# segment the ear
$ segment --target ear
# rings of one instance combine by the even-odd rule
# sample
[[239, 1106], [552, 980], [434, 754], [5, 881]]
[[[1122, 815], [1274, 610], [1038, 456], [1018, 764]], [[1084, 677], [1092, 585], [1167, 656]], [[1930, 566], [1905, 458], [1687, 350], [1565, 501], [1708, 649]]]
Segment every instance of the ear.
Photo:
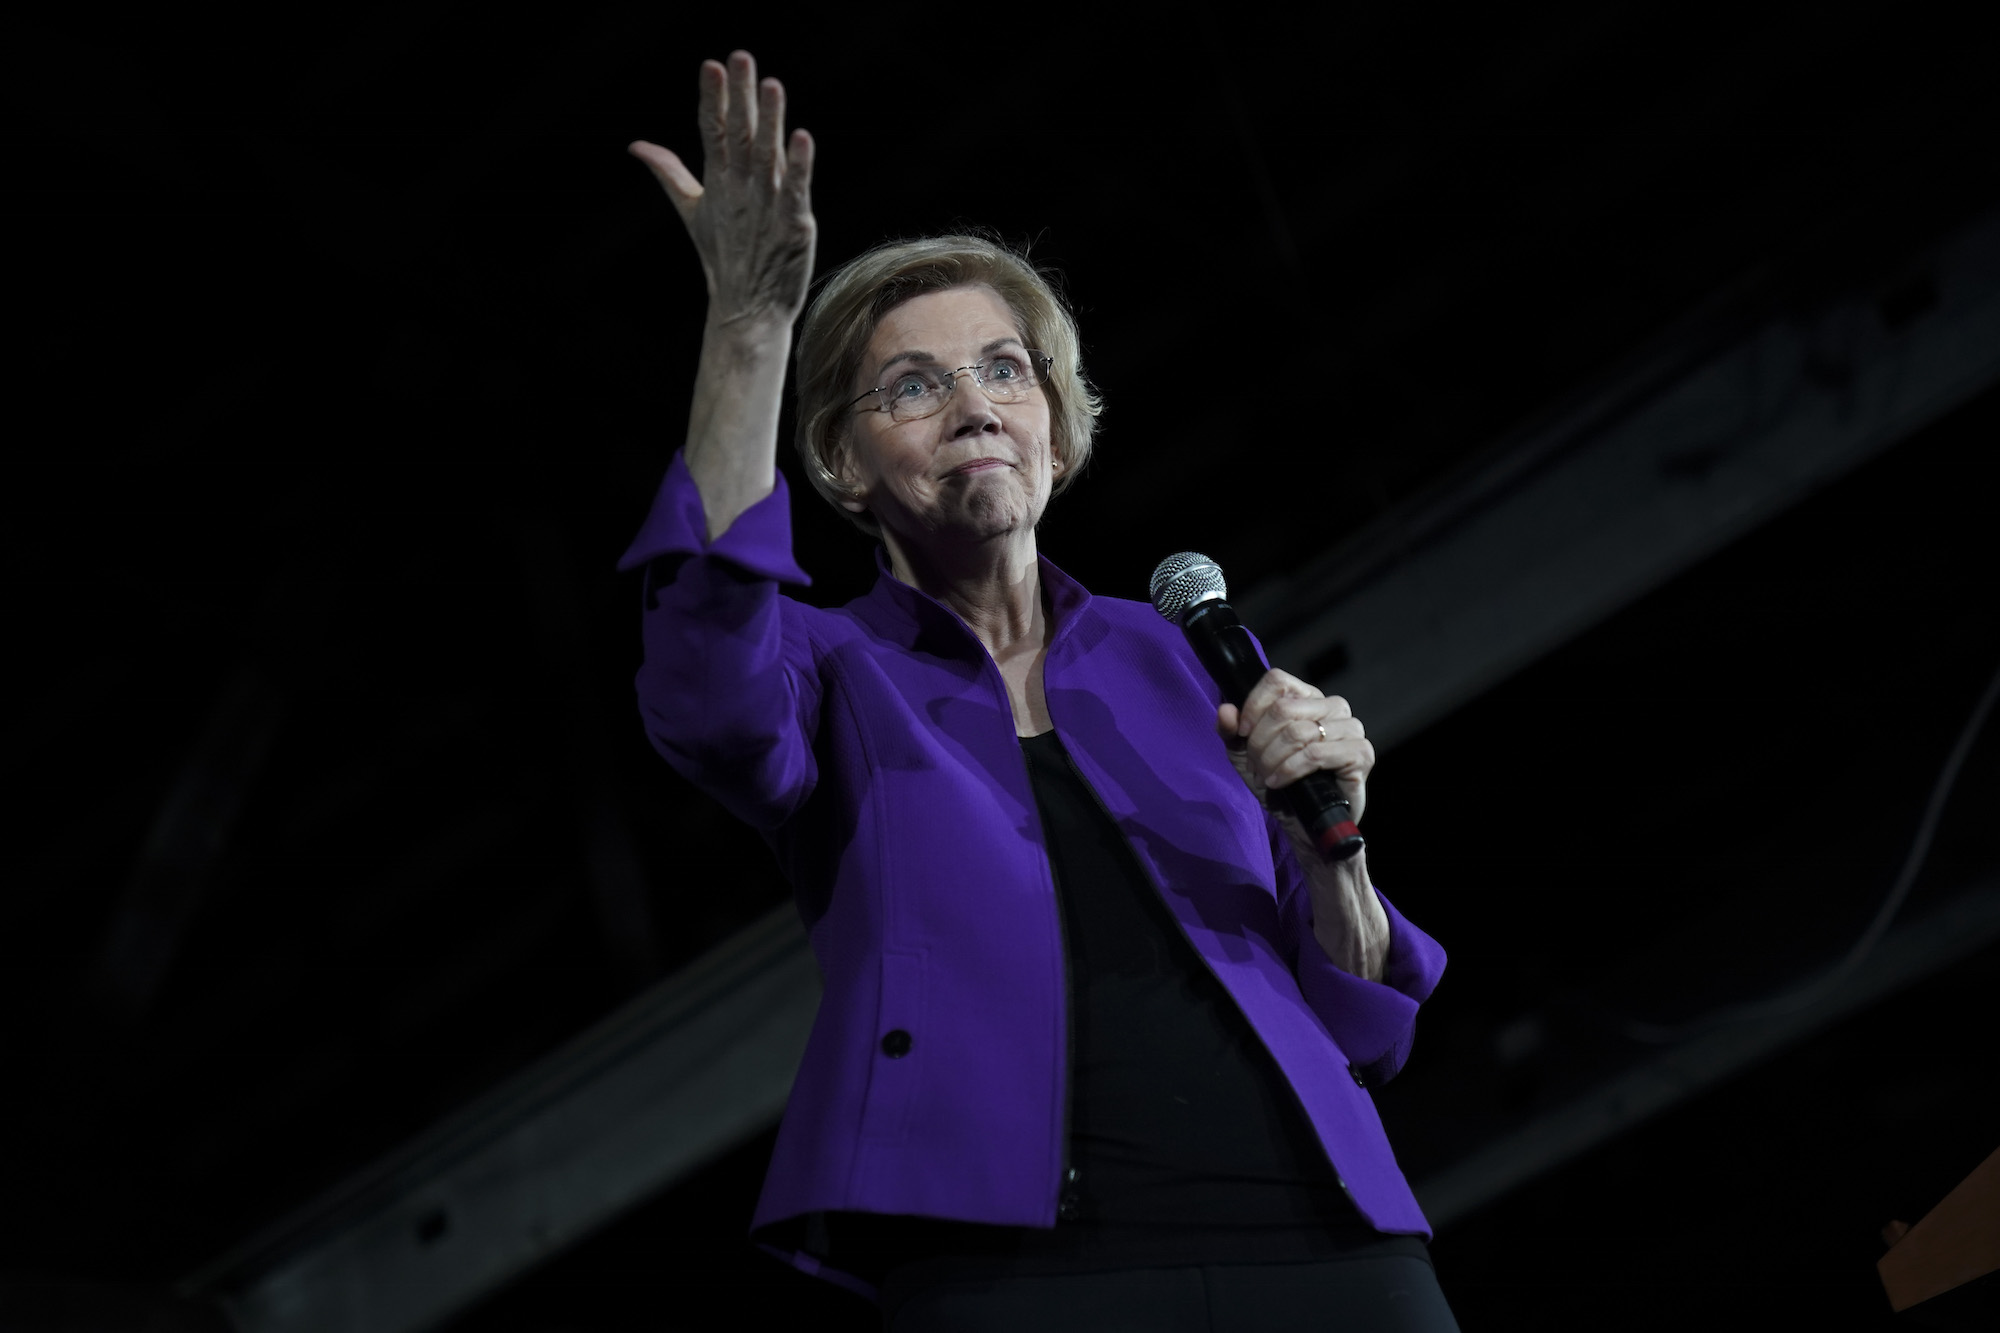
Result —
[[829, 468], [845, 493], [838, 503], [849, 512], [857, 514], [865, 512], [865, 490], [856, 477], [852, 454], [844, 432], [842, 437], [832, 443], [828, 459]]

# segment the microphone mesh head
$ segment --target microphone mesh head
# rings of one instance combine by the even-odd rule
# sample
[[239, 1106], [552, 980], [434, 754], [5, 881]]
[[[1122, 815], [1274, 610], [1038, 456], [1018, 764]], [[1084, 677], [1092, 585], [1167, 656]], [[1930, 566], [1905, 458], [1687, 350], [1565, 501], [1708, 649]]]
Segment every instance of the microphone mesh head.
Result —
[[1150, 579], [1150, 596], [1154, 606], [1169, 621], [1177, 623], [1186, 612], [1200, 602], [1226, 596], [1226, 584], [1220, 567], [1207, 556], [1193, 552], [1181, 552], [1168, 557], [1157, 566]]

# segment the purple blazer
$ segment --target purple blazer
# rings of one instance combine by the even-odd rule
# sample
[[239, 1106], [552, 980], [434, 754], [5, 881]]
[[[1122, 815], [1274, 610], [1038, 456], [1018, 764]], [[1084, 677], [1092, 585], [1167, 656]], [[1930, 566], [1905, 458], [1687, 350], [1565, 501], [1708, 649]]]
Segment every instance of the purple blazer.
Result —
[[[711, 544], [696, 486], [678, 454], [622, 569], [677, 555], [648, 579], [638, 697], [650, 741], [675, 768], [765, 835], [793, 885], [824, 980], [824, 995], [775, 1146], [752, 1230], [817, 1210], [857, 1210], [1037, 1227], [1054, 1226], [1064, 1149], [1067, 1061], [1064, 941], [1049, 861], [1003, 678], [980, 642], [949, 608], [882, 571], [870, 593], [837, 610], [818, 610], [780, 594], [779, 584], [810, 582], [793, 560], [785, 480]], [[1094, 597], [1044, 559], [1040, 571], [1055, 619], [1043, 676], [1053, 725], [1200, 955], [1241, 1008], [1295, 1091], [1349, 1196], [1380, 1231], [1429, 1235], [1364, 1085], [1393, 1077], [1410, 1048], [1416, 1012], [1444, 968], [1442, 949], [1385, 903], [1393, 937], [1383, 984], [1336, 969], [1314, 938], [1305, 877], [1281, 831], [1242, 784], [1213, 728], [1219, 694], [1180, 634], [1145, 603]], [[820, 1270], [810, 1255], [786, 1254], [803, 1269]]]

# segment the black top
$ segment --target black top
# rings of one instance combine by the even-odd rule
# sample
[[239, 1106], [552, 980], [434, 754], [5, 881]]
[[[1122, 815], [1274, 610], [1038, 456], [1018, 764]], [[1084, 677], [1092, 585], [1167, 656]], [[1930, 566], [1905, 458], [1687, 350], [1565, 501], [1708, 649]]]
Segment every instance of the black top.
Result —
[[1021, 741], [1048, 846], [1065, 928], [1071, 1021], [1069, 1166], [1053, 1231], [847, 1214], [827, 1218], [830, 1263], [873, 1280], [904, 1266], [955, 1276], [1205, 1263], [1302, 1261], [1335, 1257], [1384, 1242], [1349, 1201], [1288, 1083], [1241, 1012], [1194, 950], [1119, 830], [1052, 731]]

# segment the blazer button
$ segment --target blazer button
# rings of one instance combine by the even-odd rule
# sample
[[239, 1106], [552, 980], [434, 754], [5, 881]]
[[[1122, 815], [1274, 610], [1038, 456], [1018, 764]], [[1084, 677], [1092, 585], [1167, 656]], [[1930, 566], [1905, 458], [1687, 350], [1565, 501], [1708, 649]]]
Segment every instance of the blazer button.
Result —
[[891, 1058], [901, 1058], [907, 1055], [912, 1047], [913, 1041], [911, 1036], [906, 1030], [894, 1029], [884, 1035], [880, 1043], [883, 1053]]
[[1059, 1221], [1077, 1221], [1081, 1214], [1080, 1183], [1080, 1171], [1073, 1166], [1066, 1170], [1064, 1178], [1064, 1187], [1059, 1194], [1057, 1214]]
[[1356, 1085], [1365, 1088], [1367, 1085], [1364, 1077], [1361, 1071], [1350, 1063], [1349, 1067], [1350, 1073]]

